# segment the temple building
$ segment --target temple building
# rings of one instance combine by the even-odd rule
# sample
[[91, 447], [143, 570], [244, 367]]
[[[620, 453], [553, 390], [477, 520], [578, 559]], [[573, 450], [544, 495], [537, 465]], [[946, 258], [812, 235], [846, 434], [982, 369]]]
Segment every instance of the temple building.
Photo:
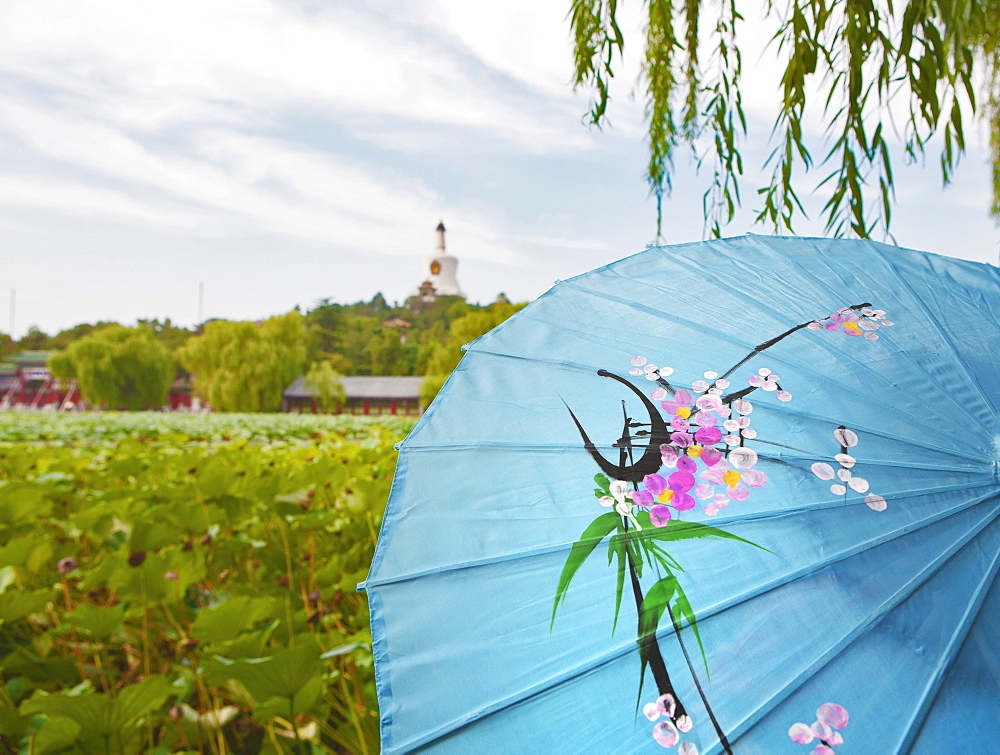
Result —
[[445, 227], [442, 220], [436, 228], [437, 242], [435, 250], [425, 258], [424, 265], [423, 281], [410, 296], [419, 297], [419, 301], [426, 303], [431, 303], [439, 296], [456, 296], [465, 298], [456, 278], [457, 258], [447, 253], [445, 243]]

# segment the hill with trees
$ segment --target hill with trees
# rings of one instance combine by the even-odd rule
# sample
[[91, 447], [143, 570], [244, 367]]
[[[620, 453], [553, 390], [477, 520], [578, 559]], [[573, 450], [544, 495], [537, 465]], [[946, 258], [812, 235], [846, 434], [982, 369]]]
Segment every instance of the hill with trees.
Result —
[[193, 329], [180, 327], [168, 320], [140, 320], [133, 328], [114, 323], [80, 324], [50, 335], [33, 326], [18, 342], [0, 333], [0, 347], [10, 354], [26, 350], [56, 352], [49, 361], [55, 376], [77, 379], [85, 399], [95, 405], [133, 408], [160, 407], [173, 379], [193, 377], [195, 393], [221, 411], [273, 411], [279, 408], [283, 389], [299, 375], [306, 375], [323, 396], [323, 404], [334, 410], [344, 401], [335, 384], [338, 376], [428, 376], [421, 396], [427, 404], [462, 357], [461, 346], [501, 323], [525, 305], [510, 304], [503, 295], [491, 305], [470, 304], [457, 296], [440, 296], [430, 303], [411, 299], [406, 306], [390, 305], [380, 292], [370, 300], [343, 305], [324, 298], [303, 314], [299, 309], [258, 322], [213, 320]]

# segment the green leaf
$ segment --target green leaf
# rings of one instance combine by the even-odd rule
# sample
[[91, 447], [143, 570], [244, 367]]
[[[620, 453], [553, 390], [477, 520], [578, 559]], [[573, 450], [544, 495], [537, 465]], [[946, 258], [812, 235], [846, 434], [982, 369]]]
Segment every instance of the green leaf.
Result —
[[16, 580], [16, 572], [13, 566], [5, 566], [0, 569], [0, 594], [4, 593], [10, 585], [14, 584]]
[[321, 676], [317, 673], [304, 684], [294, 695], [275, 697], [257, 706], [255, 710], [255, 717], [260, 721], [266, 721], [277, 716], [288, 719], [310, 710], [317, 701], [322, 690], [323, 682]]
[[649, 663], [650, 651], [661, 616], [668, 606], [679, 585], [675, 577], [669, 573], [658, 581], [648, 591], [639, 608], [639, 622], [638, 643], [641, 665], [639, 694], [641, 698], [642, 681]]
[[18, 741], [28, 732], [31, 722], [31, 717], [20, 715], [18, 711], [10, 707], [0, 706], [0, 732], [13, 741]]
[[101, 607], [86, 603], [78, 606], [70, 613], [65, 616], [65, 621], [70, 624], [86, 631], [91, 635], [99, 639], [106, 640], [122, 625], [124, 618], [124, 606], [108, 607]]
[[695, 636], [707, 674], [710, 674], [705, 652], [697, 625], [696, 618], [690, 603], [679, 582], [676, 587], [677, 591], [677, 597], [675, 603], [679, 618], [675, 618], [674, 625], [679, 634], [681, 630], [680, 618], [686, 621], [691, 628]]
[[34, 737], [32, 751], [41, 755], [48, 753], [58, 753], [70, 747], [76, 742], [81, 731], [81, 724], [69, 718], [54, 718], [46, 721], [37, 732]]
[[611, 497], [610, 486], [610, 479], [605, 475], [601, 473], [594, 476], [594, 481], [597, 485], [597, 489], [595, 491], [595, 496], [599, 498], [605, 496]]
[[601, 540], [620, 525], [621, 518], [616, 512], [608, 512], [597, 517], [585, 530], [578, 541], [573, 544], [560, 576], [553, 606], [552, 618], [550, 624], [550, 631], [554, 624], [556, 613], [560, 604], [565, 598], [565, 594], [572, 579], [583, 563], [593, 552]]
[[0, 623], [9, 622], [19, 619], [28, 614], [35, 613], [43, 610], [47, 604], [55, 599], [55, 591], [51, 589], [6, 593], [0, 594]]
[[36, 693], [33, 697], [22, 704], [20, 710], [24, 715], [41, 714], [49, 718], [68, 717], [81, 726], [86, 725], [92, 734], [102, 736], [111, 733], [112, 710], [113, 700], [106, 695], [94, 693], [75, 697], [56, 694]]
[[122, 689], [115, 699], [101, 693], [90, 693], [73, 696], [38, 693], [21, 706], [22, 714], [41, 714], [51, 718], [66, 717], [79, 724], [86, 735], [104, 737], [114, 735], [133, 726], [142, 717], [160, 707], [173, 691], [169, 680], [161, 676], [152, 676]]
[[191, 627], [191, 635], [203, 641], [212, 642], [223, 642], [235, 639], [242, 632], [252, 629], [258, 623], [271, 617], [278, 602], [273, 598], [257, 598], [246, 596], [238, 596], [229, 598], [216, 606], [201, 610]]
[[319, 661], [320, 649], [312, 643], [282, 651], [269, 658], [233, 662], [217, 657], [216, 663], [205, 671], [211, 682], [216, 683], [231, 679], [238, 681], [259, 705], [275, 698], [290, 699], [298, 695], [320, 675], [322, 665]]
[[641, 533], [636, 533], [638, 538], [648, 538], [667, 542], [688, 539], [711, 537], [736, 541], [750, 545], [770, 553], [770, 550], [726, 531], [709, 525], [698, 523], [673, 520], [668, 523], [666, 527], [658, 528], [652, 527], [648, 529], [644, 528]]
[[639, 631], [640, 637], [645, 637], [656, 633], [662, 615], [669, 605], [670, 600], [676, 595], [680, 593], [680, 584], [673, 574], [668, 574], [656, 582], [647, 592], [642, 602], [639, 621]]
[[257, 631], [244, 632], [231, 641], [217, 644], [213, 647], [226, 657], [237, 659], [258, 658], [266, 656], [268, 652], [267, 647], [269, 640], [280, 623], [278, 620], [273, 620]]
[[115, 730], [128, 728], [134, 724], [142, 717], [160, 707], [173, 691], [173, 687], [170, 680], [162, 676], [151, 676], [136, 684], [129, 685], [119, 692], [113, 703], [113, 712], [112, 725]]
[[370, 645], [364, 642], [355, 642], [349, 644], [340, 646], [323, 652], [320, 657], [324, 659], [328, 659], [339, 656], [349, 654], [356, 650], [366, 648], [370, 650]]
[[611, 537], [609, 545], [609, 565], [613, 556], [618, 558], [616, 581], [616, 595], [613, 628], [612, 629], [612, 635], [615, 633], [619, 616], [621, 603], [623, 592], [625, 575], [627, 568], [627, 552], [625, 548], [623, 537], [623, 533], [618, 533]]

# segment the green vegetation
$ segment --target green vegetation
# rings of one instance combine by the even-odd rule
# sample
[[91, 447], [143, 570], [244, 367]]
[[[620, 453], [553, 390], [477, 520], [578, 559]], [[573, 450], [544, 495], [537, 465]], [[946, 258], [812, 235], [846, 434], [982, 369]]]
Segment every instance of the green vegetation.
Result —
[[245, 753], [378, 752], [378, 742], [367, 605], [354, 586], [366, 575], [396, 459], [392, 447], [413, 424], [397, 418], [390, 429], [346, 416], [106, 414], [0, 414], [0, 752], [50, 753], [165, 752]]
[[323, 361], [313, 363], [306, 375], [306, 383], [316, 394], [317, 403], [323, 411], [334, 412], [339, 412], [346, 401], [346, 393], [343, 386], [339, 380], [340, 376], [329, 361]]
[[497, 303], [485, 309], [469, 312], [452, 322], [447, 338], [444, 342], [435, 344], [427, 353], [425, 379], [421, 387], [421, 403], [427, 407], [440, 390], [449, 375], [459, 363], [462, 354], [461, 348], [499, 325], [525, 306], [526, 304]]
[[[283, 390], [308, 367], [312, 378], [329, 387], [329, 375], [374, 375], [429, 376], [425, 396], [432, 398], [461, 357], [461, 346], [477, 338], [525, 305], [511, 305], [502, 294], [495, 304], [484, 306], [470, 304], [455, 296], [443, 296], [430, 303], [410, 301], [406, 307], [390, 306], [379, 293], [369, 302], [342, 305], [323, 300], [303, 316], [297, 310], [260, 322], [210, 320], [199, 333], [172, 325], [171, 321], [140, 320], [137, 328], [126, 328], [113, 323], [81, 324], [50, 337], [33, 326], [22, 340], [14, 342], [0, 333], [0, 353], [57, 350], [49, 366], [58, 377], [78, 377], [84, 400], [96, 406], [139, 408], [161, 406], [166, 402], [158, 392], [143, 392], [138, 400], [136, 382], [155, 384], [168, 373], [161, 355], [168, 352], [173, 376], [194, 376], [194, 391], [217, 411], [273, 411], [279, 409]], [[335, 408], [343, 401], [335, 387], [324, 405]], [[131, 362], [114, 349], [137, 352]], [[128, 347], [116, 343], [129, 332]], [[94, 376], [86, 385], [82, 375]]]
[[[764, 35], [772, 40], [769, 52], [782, 65], [773, 130], [774, 144], [765, 165], [771, 178], [758, 192], [763, 201], [757, 220], [791, 232], [794, 216], [802, 211], [797, 188], [814, 163], [813, 148], [821, 146], [823, 167], [816, 185], [830, 188], [825, 211], [828, 232], [868, 236], [880, 226], [888, 231], [894, 182], [891, 141], [898, 133], [907, 160], [921, 160], [933, 136], [944, 183], [949, 181], [965, 148], [966, 127], [978, 117], [987, 123], [991, 136], [993, 175], [993, 212], [1000, 215], [1000, 0], [902, 0], [793, 0], [764, 4]], [[650, 150], [648, 181], [657, 197], [669, 190], [674, 157], [679, 147], [694, 149], [709, 145], [698, 158], [714, 165], [704, 203], [706, 220], [717, 237], [740, 203], [739, 180], [744, 171], [739, 141], [748, 133], [742, 101], [742, 24], [760, 24], [755, 18], [745, 23], [734, 0], [711, 4], [698, 0], [648, 0], [643, 69]], [[627, 42], [616, 20], [617, 0], [573, 0], [570, 15], [575, 47], [575, 85], [593, 90], [593, 104], [589, 119], [596, 126], [605, 122], [616, 58]], [[822, 144], [810, 144], [811, 116], [818, 115], [826, 127]]]
[[216, 410], [226, 412], [275, 411], [280, 408], [283, 390], [305, 369], [306, 335], [304, 319], [297, 310], [259, 323], [218, 321], [208, 322], [202, 335], [189, 339], [177, 353], [180, 362], [187, 371], [195, 376], [195, 391], [208, 400]]
[[49, 364], [53, 374], [61, 378], [76, 378], [81, 391], [92, 404], [132, 410], [160, 407], [166, 402], [166, 395], [175, 374], [174, 361], [167, 347], [156, 340], [148, 328], [129, 328], [118, 325], [109, 325], [91, 331], [51, 357]]

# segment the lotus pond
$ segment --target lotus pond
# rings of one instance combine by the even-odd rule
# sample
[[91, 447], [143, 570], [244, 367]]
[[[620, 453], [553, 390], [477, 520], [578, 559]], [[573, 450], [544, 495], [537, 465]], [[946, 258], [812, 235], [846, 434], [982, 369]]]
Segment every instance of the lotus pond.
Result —
[[0, 753], [95, 753], [144, 752], [261, 753], [378, 752], [378, 728], [366, 600], [354, 589], [367, 573], [395, 465], [394, 445], [412, 426], [413, 420], [284, 415], [172, 415], [151, 413], [5, 414], [0, 414]]

